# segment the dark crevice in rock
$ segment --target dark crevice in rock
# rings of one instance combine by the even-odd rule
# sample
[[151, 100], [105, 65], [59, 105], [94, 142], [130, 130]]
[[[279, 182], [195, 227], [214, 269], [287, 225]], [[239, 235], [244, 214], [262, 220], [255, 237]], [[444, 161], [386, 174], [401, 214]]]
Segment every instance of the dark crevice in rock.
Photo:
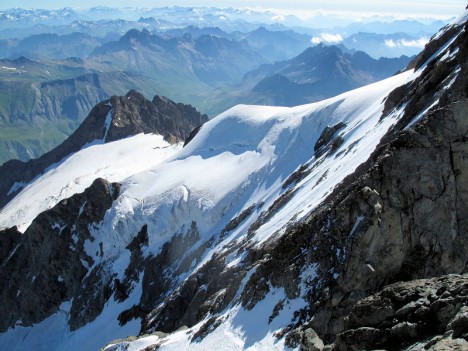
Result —
[[13, 227], [6, 229], [0, 230], [0, 268], [4, 264], [6, 259], [11, 255], [14, 249], [18, 243], [22, 233], [18, 231], [18, 227]]

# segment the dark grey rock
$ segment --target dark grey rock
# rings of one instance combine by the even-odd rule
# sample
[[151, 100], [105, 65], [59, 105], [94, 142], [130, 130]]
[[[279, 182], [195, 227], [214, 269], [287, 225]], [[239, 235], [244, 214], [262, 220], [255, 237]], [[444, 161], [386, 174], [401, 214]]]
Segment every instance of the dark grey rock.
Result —
[[308, 328], [304, 330], [302, 339], [301, 344], [301, 349], [305, 351], [322, 351], [324, 347], [324, 343], [323, 342], [317, 334], [312, 328]]
[[[86, 254], [84, 247], [85, 240], [94, 240], [90, 233], [90, 225], [98, 223], [103, 219], [105, 214], [119, 194], [120, 187], [118, 183], [109, 183], [102, 179], [96, 179], [93, 184], [82, 193], [61, 201], [56, 206], [38, 215], [22, 236], [18, 239], [14, 250], [10, 254], [8, 258], [2, 262], [0, 272], [0, 308], [3, 312], [0, 321], [0, 331], [4, 331], [20, 320], [21, 325], [28, 326], [41, 321], [48, 316], [57, 311], [61, 303], [73, 298], [72, 319], [74, 307], [80, 304], [80, 295], [87, 292], [82, 290], [82, 280], [89, 269], [84, 265], [92, 265], [93, 259]], [[102, 308], [103, 301], [100, 308], [98, 303], [88, 307], [94, 310], [91, 314], [97, 315]], [[102, 293], [92, 292], [99, 296], [105, 296], [101, 299], [109, 298], [110, 294], [103, 291]], [[79, 307], [75, 312], [80, 315], [89, 315]]]

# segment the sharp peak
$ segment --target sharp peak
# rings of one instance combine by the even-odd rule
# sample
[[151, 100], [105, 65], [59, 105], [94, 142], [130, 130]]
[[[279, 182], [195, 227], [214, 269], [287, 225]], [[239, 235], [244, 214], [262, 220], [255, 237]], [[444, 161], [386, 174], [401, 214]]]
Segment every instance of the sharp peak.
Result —
[[125, 97], [130, 98], [146, 99], [146, 97], [141, 93], [134, 89], [130, 89], [132, 90], [129, 90], [125, 96]]

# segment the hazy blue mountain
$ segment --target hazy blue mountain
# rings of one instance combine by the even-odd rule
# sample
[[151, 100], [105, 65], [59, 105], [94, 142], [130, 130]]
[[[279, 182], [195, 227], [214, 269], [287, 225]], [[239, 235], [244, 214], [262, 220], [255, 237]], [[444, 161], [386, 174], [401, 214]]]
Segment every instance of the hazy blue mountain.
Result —
[[438, 20], [425, 23], [424, 21], [408, 20], [397, 20], [393, 21], [382, 21], [360, 22], [355, 22], [348, 25], [343, 29], [347, 32], [351, 33], [368, 32], [380, 34], [394, 34], [396, 31], [406, 33], [411, 35], [418, 36], [430, 33], [431, 34], [436, 32], [447, 23], [446, 21]]
[[23, 56], [33, 59], [58, 59], [70, 57], [86, 57], [98, 46], [102, 45], [104, 40], [90, 36], [91, 35], [80, 33], [72, 33], [67, 35], [47, 34], [40, 34], [31, 36], [21, 40], [5, 40], [6, 45], [0, 45], [0, 53], [2, 57], [6, 57], [15, 58]]
[[[336, 46], [327, 46], [322, 44], [309, 48], [299, 55], [291, 59], [271, 64], [265, 64], [245, 75], [241, 84], [231, 89], [220, 89], [212, 97], [213, 101], [220, 100], [222, 96], [227, 95], [231, 98], [224, 98], [225, 104], [220, 107], [227, 108], [239, 103], [250, 103], [272, 105], [293, 106], [321, 100], [358, 87], [372, 83], [390, 76], [402, 69], [409, 63], [410, 58], [406, 56], [398, 58], [381, 58], [377, 60], [362, 52], [346, 53]], [[211, 103], [210, 99], [207, 104]]]
[[231, 39], [235, 38], [233, 35], [222, 30], [218, 27], [199, 27], [192, 25], [181, 28], [177, 28], [169, 29], [163, 32], [163, 33], [172, 37], [181, 37], [189, 33], [192, 37], [197, 38], [203, 35], [209, 35]]
[[91, 57], [93, 61], [110, 63], [119, 69], [143, 72], [149, 75], [155, 76], [169, 84], [184, 84], [181, 86], [188, 86], [202, 82], [211, 86], [217, 83], [238, 81], [245, 73], [259, 66], [266, 61], [258, 54], [244, 41], [236, 41], [211, 35], [202, 35], [196, 38], [188, 34], [178, 38], [170, 38], [151, 33], [146, 30], [131, 30], [117, 41], [104, 44], [93, 51]]
[[234, 37], [239, 40], [246, 40], [249, 44], [252, 47], [272, 62], [288, 59], [293, 57], [299, 54], [311, 45], [311, 36], [297, 33], [292, 30], [273, 31], [261, 26], [253, 31], [245, 33], [233, 33]]

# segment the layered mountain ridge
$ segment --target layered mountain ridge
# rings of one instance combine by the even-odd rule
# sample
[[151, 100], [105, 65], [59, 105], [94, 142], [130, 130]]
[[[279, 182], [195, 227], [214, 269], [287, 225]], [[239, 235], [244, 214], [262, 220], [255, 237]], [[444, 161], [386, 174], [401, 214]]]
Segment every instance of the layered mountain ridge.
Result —
[[[77, 128], [95, 104], [114, 95], [121, 95], [132, 89], [137, 90], [146, 96], [163, 95], [175, 100], [187, 102], [213, 116], [239, 103], [285, 105], [289, 106], [316, 101], [387, 77], [404, 68], [410, 58], [405, 57], [375, 60], [363, 53], [345, 54], [338, 49], [317, 46], [290, 60], [273, 65], [269, 70], [257, 69], [261, 64], [274, 62], [280, 57], [284, 60], [299, 54], [310, 46], [310, 35], [300, 35], [292, 31], [270, 31], [263, 27], [251, 32], [226, 33], [217, 28], [188, 27], [161, 31], [158, 26], [165, 26], [154, 19], [138, 21], [136, 28], [130, 29], [132, 22], [80, 23], [84, 26], [88, 25], [95, 30], [94, 36], [79, 33], [80, 27], [66, 35], [43, 34], [20, 40], [8, 39], [0, 42], [0, 52], [13, 59], [0, 60], [0, 86], [3, 92], [0, 96], [0, 162], [15, 158], [22, 160], [38, 157], [60, 143]], [[243, 75], [253, 70], [247, 77], [247, 86], [237, 86]], [[104, 38], [99, 35], [100, 26], [104, 32], [111, 31]]]
[[397, 58], [381, 58], [377, 60], [372, 58], [363, 52], [347, 53], [343, 47], [320, 44], [307, 49], [297, 56], [290, 59], [269, 64], [263, 64], [258, 68], [245, 74], [241, 82], [228, 89], [224, 88], [217, 89], [208, 101], [208, 105], [213, 105], [213, 100], [226, 101], [225, 106], [227, 108], [234, 104], [244, 103], [264, 105], [291, 106], [319, 101], [336, 95], [380, 80], [391, 76], [404, 69], [411, 60], [409, 57], [404, 56]]
[[[53, 349], [97, 349], [114, 338], [140, 334], [139, 340], [128, 339], [110, 343], [105, 350], [245, 349], [357, 350], [382, 348], [404, 349], [416, 343], [421, 349], [451, 344], [465, 346], [467, 329], [462, 326], [466, 306], [467, 238], [466, 216], [468, 199], [465, 188], [468, 171], [466, 141], [468, 101], [467, 80], [467, 13], [437, 35], [407, 71], [385, 80], [317, 103], [289, 108], [238, 105], [204, 124], [183, 149], [178, 149], [126, 178], [109, 181], [98, 179], [84, 193], [71, 181], [69, 191], [76, 194], [63, 200], [25, 225], [22, 236], [11, 228], [2, 235], [8, 249], [2, 255], [0, 304], [8, 307], [8, 315], [2, 319], [0, 341], [18, 348]], [[45, 204], [46, 199], [34, 192], [34, 181], [17, 195]], [[71, 156], [84, 166], [93, 156], [84, 149]], [[54, 170], [65, 179], [73, 172], [65, 162]], [[125, 139], [105, 145], [118, 154]], [[12, 213], [21, 213], [24, 202], [9, 203]], [[412, 281], [451, 273], [464, 274], [426, 281]], [[152, 160], [148, 149], [142, 160]], [[111, 130], [102, 128], [101, 139]], [[393, 281], [399, 284], [382, 289]], [[434, 328], [424, 328], [433, 321]]]

